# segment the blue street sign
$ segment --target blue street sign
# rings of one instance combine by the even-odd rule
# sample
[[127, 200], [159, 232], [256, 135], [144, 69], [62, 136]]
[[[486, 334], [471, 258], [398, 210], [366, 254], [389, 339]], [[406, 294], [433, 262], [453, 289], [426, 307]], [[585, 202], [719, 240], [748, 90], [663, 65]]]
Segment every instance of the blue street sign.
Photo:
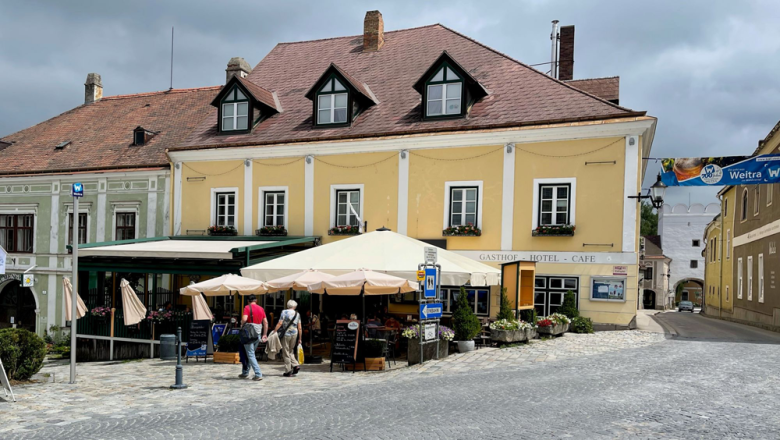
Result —
[[420, 319], [433, 319], [440, 318], [443, 313], [443, 303], [431, 303], [429, 304], [420, 304]]
[[436, 298], [437, 277], [437, 273], [436, 268], [425, 268], [424, 293], [424, 298]]
[[72, 184], [72, 194], [70, 194], [74, 197], [83, 197], [83, 185], [80, 183], [76, 183]]

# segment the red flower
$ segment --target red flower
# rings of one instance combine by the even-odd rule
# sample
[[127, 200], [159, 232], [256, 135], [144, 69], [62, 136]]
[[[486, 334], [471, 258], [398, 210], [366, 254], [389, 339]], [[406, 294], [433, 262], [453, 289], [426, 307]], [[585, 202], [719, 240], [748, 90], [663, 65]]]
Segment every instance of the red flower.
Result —
[[537, 324], [538, 327], [548, 327], [553, 325], [552, 321], [548, 319], [545, 319], [538, 321]]

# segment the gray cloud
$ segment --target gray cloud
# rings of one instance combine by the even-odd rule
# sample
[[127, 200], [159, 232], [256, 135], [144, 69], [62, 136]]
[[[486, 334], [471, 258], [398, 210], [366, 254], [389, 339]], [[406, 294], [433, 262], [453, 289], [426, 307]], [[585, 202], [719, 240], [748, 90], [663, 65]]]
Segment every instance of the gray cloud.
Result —
[[[618, 0], [501, 2], [495, 1], [316, 1], [141, 1], [123, 2], [89, 1], [0, 1], [0, 137], [39, 122], [81, 104], [86, 73], [100, 72], [107, 96], [167, 89], [169, 84], [170, 27], [175, 25], [174, 88], [221, 84], [226, 61], [233, 56], [243, 56], [254, 66], [278, 42], [361, 34], [365, 10], [380, 9], [388, 31], [440, 22], [529, 64], [548, 61], [550, 20], [576, 25], [575, 78], [621, 75], [621, 105], [643, 110], [660, 119], [652, 156], [743, 155], [751, 152], [780, 116], [780, 86], [775, 76], [780, 69], [780, 27], [776, 26], [780, 3], [772, 1], [622, 1]], [[669, 201], [712, 200], [713, 190], [690, 191], [677, 189], [668, 191]], [[657, 164], [651, 164], [647, 184], [652, 183]]]

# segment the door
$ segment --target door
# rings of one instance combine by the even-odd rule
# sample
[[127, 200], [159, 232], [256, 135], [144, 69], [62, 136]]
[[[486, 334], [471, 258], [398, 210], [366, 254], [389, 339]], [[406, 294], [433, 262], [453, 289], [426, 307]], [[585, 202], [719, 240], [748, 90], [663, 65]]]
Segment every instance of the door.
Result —
[[687, 290], [683, 290], [681, 296], [681, 301], [689, 301], [689, 293]]
[[643, 301], [643, 305], [644, 309], [654, 309], [656, 301], [655, 300], [655, 292], [651, 290], [645, 290], [644, 292]]
[[0, 292], [0, 328], [8, 328], [10, 327], [23, 328], [35, 333], [36, 327], [36, 315], [35, 311], [36, 307], [35, 297], [29, 288], [22, 287], [20, 282], [16, 280], [12, 280], [5, 283]]

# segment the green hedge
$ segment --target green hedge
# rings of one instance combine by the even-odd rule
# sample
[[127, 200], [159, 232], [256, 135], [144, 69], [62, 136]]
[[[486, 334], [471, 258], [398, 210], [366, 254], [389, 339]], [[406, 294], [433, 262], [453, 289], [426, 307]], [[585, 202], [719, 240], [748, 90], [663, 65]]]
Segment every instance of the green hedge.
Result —
[[592, 321], [590, 318], [580, 317], [579, 316], [572, 319], [570, 326], [570, 331], [574, 333], [594, 333]]
[[0, 330], [0, 359], [1, 359], [8, 378], [12, 380], [27, 380], [35, 374], [41, 369], [46, 352], [46, 345], [43, 339], [34, 333], [24, 329], [14, 328], [8, 328]]
[[243, 346], [240, 342], [239, 335], [225, 335], [220, 338], [218, 342], [218, 352], [224, 352], [237, 353], [241, 349], [243, 349]]

